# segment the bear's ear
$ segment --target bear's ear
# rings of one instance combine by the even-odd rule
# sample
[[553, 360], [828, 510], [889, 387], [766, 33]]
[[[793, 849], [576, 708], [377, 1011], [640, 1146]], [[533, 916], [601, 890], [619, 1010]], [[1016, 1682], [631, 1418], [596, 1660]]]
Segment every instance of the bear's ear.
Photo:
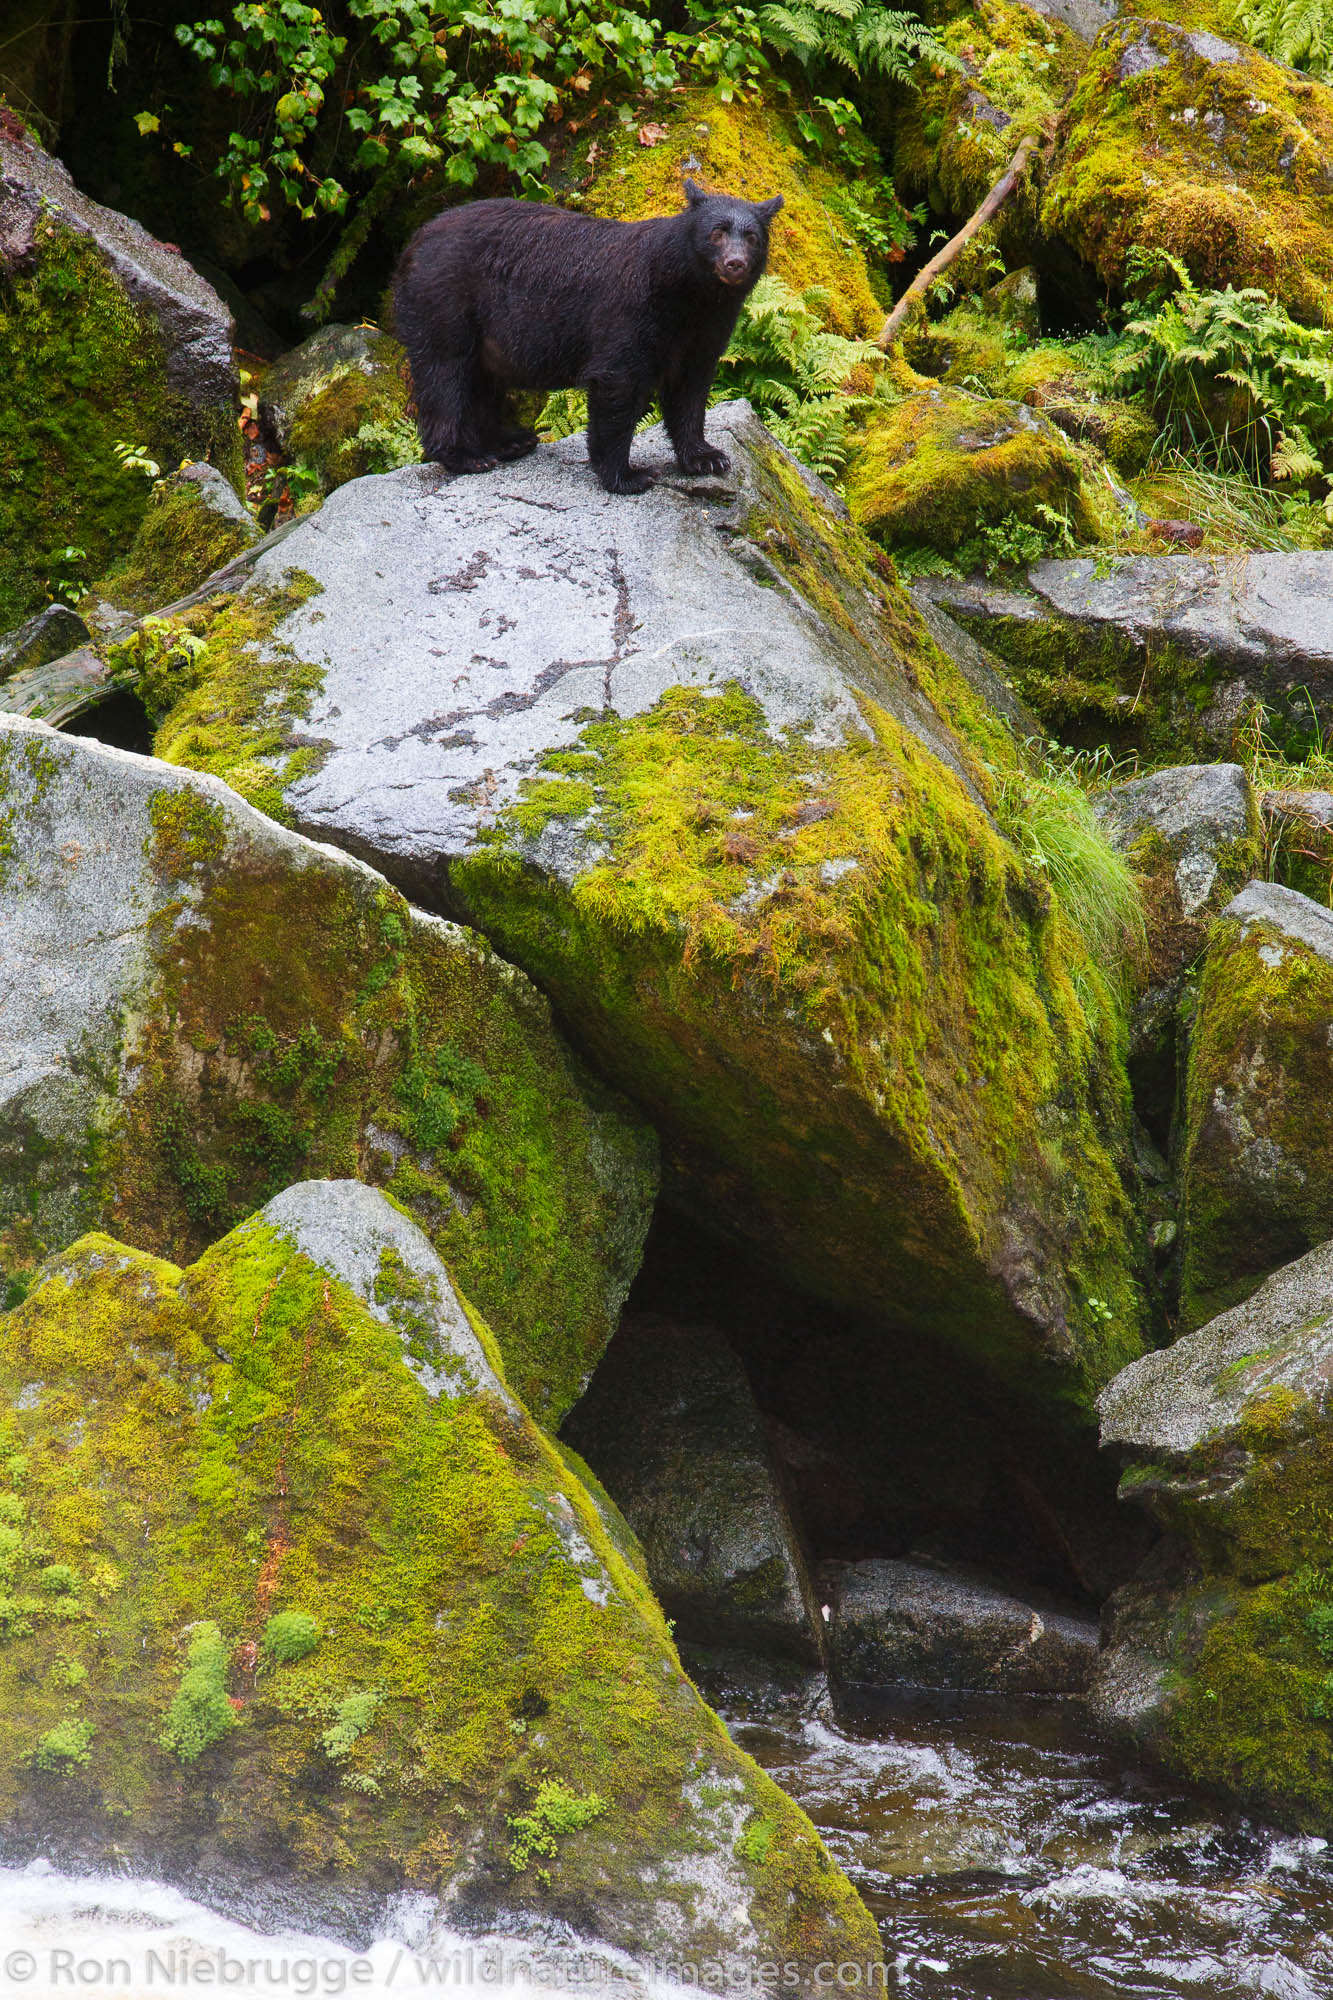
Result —
[[785, 206], [784, 197], [779, 194], [764, 202], [756, 205], [760, 214], [768, 221], [779, 211]]
[[683, 185], [687, 203], [691, 207], [707, 199], [706, 191], [699, 187], [692, 179], [686, 178]]

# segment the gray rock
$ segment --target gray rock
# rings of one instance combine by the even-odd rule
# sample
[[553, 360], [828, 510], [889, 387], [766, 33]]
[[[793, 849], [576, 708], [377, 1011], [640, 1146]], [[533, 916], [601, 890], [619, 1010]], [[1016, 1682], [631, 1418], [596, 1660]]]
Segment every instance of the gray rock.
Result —
[[[373, 871], [342, 853], [315, 845], [255, 812], [219, 781], [0, 715], [0, 1264], [21, 1261], [33, 1238], [53, 1249], [96, 1225], [177, 1259], [197, 1249], [285, 1182], [323, 1171], [383, 1183], [416, 1214], [494, 1325], [514, 1385], [535, 1408], [558, 1421], [610, 1335], [636, 1268], [655, 1189], [654, 1139], [616, 1099], [586, 1078], [554, 1033], [545, 1001], [474, 934], [410, 907]], [[509, 1244], [539, 1245], [515, 1268]]]
[[[866, 731], [853, 692], [857, 677], [874, 681], [897, 719], [963, 777], [963, 761], [936, 713], [905, 681], [887, 683], [849, 638], [835, 643], [740, 537], [736, 484], [674, 478], [664, 464], [666, 441], [659, 428], [636, 442], [636, 457], [665, 472], [659, 488], [638, 500], [605, 494], [593, 481], [582, 436], [571, 437], [490, 478], [450, 478], [428, 465], [341, 487], [280, 549], [260, 558], [246, 593], [277, 585], [292, 568], [314, 577], [321, 594], [282, 622], [274, 638], [323, 671], [323, 685], [302, 730], [323, 751], [319, 769], [291, 785], [285, 802], [300, 830], [373, 859], [424, 900], [438, 899], [449, 864], [467, 854], [547, 753], [572, 743], [580, 714], [642, 714], [672, 685], [713, 686], [738, 678], [761, 700], [773, 730], [799, 725], [816, 745]], [[709, 433], [744, 458], [755, 424], [744, 405], [710, 411]], [[573, 880], [583, 859], [576, 842], [551, 845], [542, 856], [558, 879]]]
[[1297, 943], [1307, 947], [1333, 965], [1333, 912], [1299, 892], [1275, 883], [1251, 880], [1226, 906], [1223, 915], [1240, 923], [1243, 931], [1253, 924], [1262, 925]]
[[627, 1319], [562, 1432], [602, 1481], [639, 1539], [654, 1589], [681, 1639], [818, 1662], [822, 1627], [776, 1463], [744, 1371], [720, 1332], [641, 1315]]
[[89, 631], [82, 618], [63, 604], [52, 603], [0, 638], [0, 682], [7, 682], [15, 673], [46, 666], [89, 639]]
[[1023, 0], [1023, 3], [1042, 15], [1060, 22], [1083, 41], [1092, 43], [1102, 29], [1119, 17], [1120, 9], [1115, 0]]
[[22, 273], [34, 254], [38, 221], [44, 213], [56, 213], [65, 227], [94, 241], [135, 305], [151, 314], [162, 334], [168, 384], [200, 415], [211, 415], [219, 405], [231, 407], [239, 382], [231, 346], [232, 316], [212, 288], [178, 252], [155, 239], [135, 221], [90, 199], [76, 188], [66, 168], [50, 154], [0, 135], [0, 270]]
[[[1211, 1484], [1229, 1498], [1241, 1465], [1225, 1448], [1229, 1440], [1239, 1439], [1247, 1415], [1261, 1400], [1276, 1408], [1273, 1390], [1289, 1390], [1305, 1406], [1323, 1415], [1328, 1409], [1333, 1362], [1333, 1245], [1330, 1241], [1271, 1275], [1248, 1299], [1165, 1349], [1149, 1352], [1119, 1373], [1098, 1398], [1103, 1443], [1135, 1457], [1182, 1468], [1206, 1445], [1217, 1462]], [[1208, 1487], [1194, 1482], [1190, 1488], [1193, 1505], [1206, 1504]]]
[[[1030, 570], [1023, 590], [974, 579], [931, 579], [922, 586], [949, 613], [1012, 666], [1052, 674], [1063, 659], [1072, 678], [1086, 681], [1090, 705], [1106, 681], [1120, 685], [1114, 712], [1087, 710], [1153, 741], [1228, 749], [1234, 727], [1249, 705], [1259, 699], [1298, 735], [1311, 727], [1311, 701], [1321, 714], [1333, 697], [1333, 551], [1297, 551], [1214, 558], [1187, 554], [1042, 561]], [[1020, 670], [1019, 686], [1041, 711], [1036, 679], [1026, 687]], [[1078, 708], [1067, 706], [1062, 719], [1077, 720]]]
[[1257, 832], [1256, 807], [1244, 768], [1235, 764], [1173, 766], [1115, 787], [1100, 797], [1097, 809], [1115, 846], [1128, 851], [1146, 833], [1158, 835], [1166, 844], [1172, 865], [1172, 875], [1181, 914], [1192, 918], [1207, 906], [1230, 870], [1227, 849], [1252, 845]]
[[829, 1566], [820, 1574], [830, 1592], [829, 1652], [832, 1671], [845, 1683], [863, 1687], [906, 1687], [1002, 1694], [1057, 1695], [1080, 1693], [1087, 1687], [1097, 1657], [1098, 1635], [1096, 1623], [1058, 1607], [1042, 1594], [1019, 1596], [980, 1576], [909, 1561], [879, 1559]]
[[240, 500], [231, 484], [216, 467], [204, 461], [185, 464], [171, 478], [171, 483], [195, 489], [200, 505], [207, 511], [235, 527], [246, 543], [260, 540], [261, 531], [256, 521]]

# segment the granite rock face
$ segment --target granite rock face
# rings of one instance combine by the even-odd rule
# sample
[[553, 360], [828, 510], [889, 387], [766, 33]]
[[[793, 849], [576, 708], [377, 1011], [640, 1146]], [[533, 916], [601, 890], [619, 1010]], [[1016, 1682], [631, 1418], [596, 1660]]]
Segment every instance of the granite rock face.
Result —
[[820, 1574], [830, 1596], [829, 1647], [831, 1670], [844, 1682], [861, 1687], [963, 1690], [987, 1694], [1062, 1695], [1086, 1691], [1097, 1656], [1097, 1623], [1054, 1605], [1047, 1597], [1014, 1594], [985, 1577], [915, 1561], [879, 1559], [829, 1566]]
[[820, 1623], [802, 1551], [764, 1426], [742, 1367], [716, 1329], [678, 1326], [655, 1315], [628, 1318], [561, 1433], [590, 1464], [638, 1536], [655, 1593], [682, 1640], [775, 1652], [817, 1663], [821, 1656]]
[[931, 579], [918, 586], [1013, 668], [1018, 690], [1047, 724], [1065, 732], [1138, 743], [1157, 753], [1180, 755], [1190, 747], [1227, 753], [1235, 725], [1254, 701], [1261, 701], [1294, 745], [1312, 729], [1311, 700], [1322, 715], [1333, 698], [1333, 551], [1303, 551], [1214, 558], [1186, 554], [1119, 558], [1102, 565], [1085, 558], [1040, 562], [1028, 570], [1025, 587], [1014, 588], [974, 579]]
[[373, 862], [417, 900], [475, 925], [549, 993], [573, 1039], [663, 1132], [671, 1197], [713, 1231], [760, 1248], [807, 1290], [846, 1301], [935, 1341], [970, 1343], [973, 1358], [1042, 1403], [1055, 1380], [1102, 1381], [1137, 1345], [1138, 1296], [1129, 1266], [1123, 1080], [1070, 975], [1088, 949], [986, 814], [995, 763], [1018, 767], [1014, 737], [984, 695], [986, 665], [959, 668], [937, 645], [836, 498], [770, 439], [743, 404], [711, 410], [708, 429], [735, 460], [729, 477], [685, 480], [668, 467], [660, 431], [636, 440], [635, 452], [663, 476], [642, 498], [605, 495], [576, 437], [482, 478], [449, 478], [431, 466], [351, 482], [260, 559], [237, 599], [204, 631], [194, 680], [156, 735], [160, 756], [222, 775], [268, 813]]
[[498, 1345], [426, 1237], [377, 1190], [337, 1179], [293, 1184], [184, 1270], [93, 1233], [47, 1263], [23, 1303], [0, 1319], [0, 1442], [8, 1481], [6, 1643], [0, 1656], [0, 1819], [7, 1855], [42, 1853], [85, 1868], [125, 1856], [268, 1929], [311, 1926], [361, 1941], [376, 1931], [394, 1895], [411, 1890], [423, 1929], [570, 1925], [587, 1939], [634, 1953], [795, 1960], [808, 1982], [815, 1961], [879, 1957], [874, 1924], [805, 1817], [727, 1736], [682, 1672], [659, 1607], [605, 1530], [601, 1510], [507, 1385]]
[[174, 1259], [192, 1255], [288, 1182], [315, 1171], [377, 1181], [417, 1215], [494, 1323], [515, 1384], [532, 1407], [555, 1422], [576, 1396], [612, 1331], [637, 1263], [655, 1189], [654, 1142], [639, 1119], [585, 1074], [554, 1032], [546, 1002], [474, 934], [411, 907], [373, 870], [263, 819], [217, 781], [0, 716], [0, 1263], [13, 1272], [98, 1224]]

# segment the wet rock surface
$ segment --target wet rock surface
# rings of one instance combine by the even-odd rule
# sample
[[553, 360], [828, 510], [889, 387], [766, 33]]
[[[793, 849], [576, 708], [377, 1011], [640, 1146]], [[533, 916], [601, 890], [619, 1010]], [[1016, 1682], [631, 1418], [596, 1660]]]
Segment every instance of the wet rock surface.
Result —
[[1045, 1595], [1014, 1592], [976, 1573], [907, 1560], [875, 1559], [823, 1567], [819, 1580], [829, 1599], [828, 1641], [831, 1671], [841, 1680], [860, 1688], [954, 1690], [999, 1695], [1067, 1695], [1085, 1691], [1097, 1658], [1097, 1622], [1059, 1606]]
[[709, 1645], [725, 1644], [817, 1662], [821, 1655], [821, 1627], [803, 1554], [766, 1431], [741, 1365], [716, 1328], [681, 1326], [655, 1316], [631, 1315], [623, 1324], [584, 1398], [567, 1419], [562, 1433], [601, 1478], [641, 1542], [652, 1586], [682, 1640]]

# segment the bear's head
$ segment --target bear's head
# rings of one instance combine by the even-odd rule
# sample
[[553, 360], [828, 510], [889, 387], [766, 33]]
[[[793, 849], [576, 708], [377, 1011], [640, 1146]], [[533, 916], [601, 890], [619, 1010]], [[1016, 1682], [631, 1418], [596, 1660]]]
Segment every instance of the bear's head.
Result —
[[697, 258], [725, 288], [742, 293], [749, 290], [765, 269], [771, 220], [785, 203], [782, 194], [757, 204], [726, 195], [709, 194], [687, 178], [684, 183], [693, 247]]

